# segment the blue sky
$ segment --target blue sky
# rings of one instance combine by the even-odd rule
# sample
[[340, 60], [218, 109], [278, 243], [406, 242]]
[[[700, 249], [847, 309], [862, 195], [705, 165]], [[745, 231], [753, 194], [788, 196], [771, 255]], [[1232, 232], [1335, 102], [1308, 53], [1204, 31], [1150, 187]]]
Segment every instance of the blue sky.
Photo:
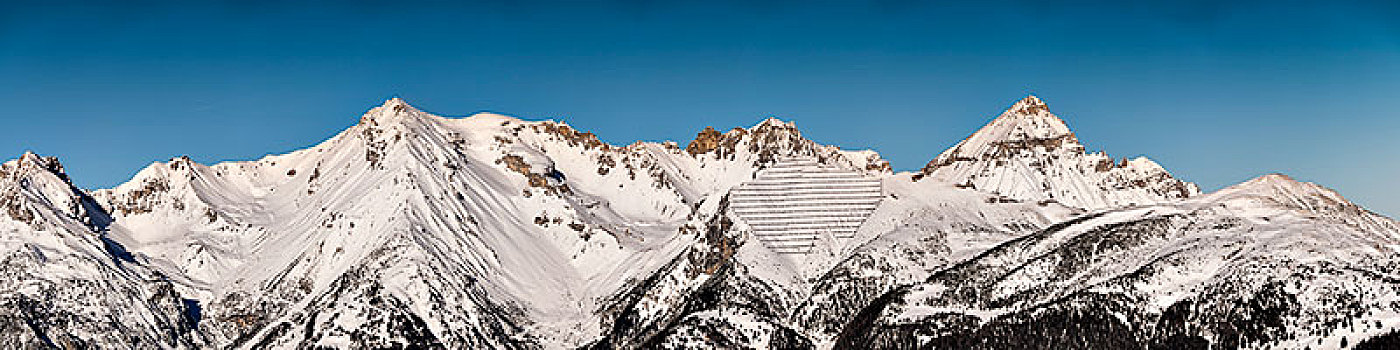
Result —
[[61, 157], [75, 180], [83, 187], [108, 187], [123, 181], [150, 162], [185, 155], [206, 163], [254, 158], [313, 145], [354, 123], [363, 111], [395, 95], [434, 114], [461, 115], [487, 110], [533, 119], [561, 119], [619, 145], [638, 140], [690, 140], [703, 126], [749, 126], [770, 115], [795, 121], [811, 139], [848, 148], [875, 148], [902, 170], [916, 169], [1028, 93], [1039, 95], [1075, 130], [1087, 147], [1121, 157], [1148, 155], [1179, 176], [1212, 190], [1274, 171], [1321, 183], [1372, 209], [1393, 216], [1400, 214], [1400, 21], [1400, 5], [1384, 2], [1110, 2], [1080, 1], [1052, 4], [1019, 1], [953, 5], [905, 1], [815, 4], [796, 1], [677, 2], [634, 0], [607, 2], [486, 2], [462, 5], [384, 1], [286, 3], [273, 1], [188, 3], [141, 1], [112, 4], [9, 2], [0, 17], [0, 150], [10, 159], [27, 150]]

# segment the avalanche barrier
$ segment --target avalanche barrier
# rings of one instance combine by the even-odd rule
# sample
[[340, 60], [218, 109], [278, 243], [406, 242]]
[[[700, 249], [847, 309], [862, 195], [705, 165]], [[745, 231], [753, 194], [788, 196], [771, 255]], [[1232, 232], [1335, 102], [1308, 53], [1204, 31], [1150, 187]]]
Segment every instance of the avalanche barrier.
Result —
[[809, 157], [780, 158], [773, 166], [759, 171], [755, 179], [736, 187], [731, 196], [731, 209], [752, 228], [756, 237], [775, 252], [790, 254], [804, 254], [811, 251], [819, 237], [825, 234], [842, 239], [852, 238], [861, 224], [875, 209], [881, 197], [881, 186], [879, 180], [866, 177], [859, 172], [821, 165]]

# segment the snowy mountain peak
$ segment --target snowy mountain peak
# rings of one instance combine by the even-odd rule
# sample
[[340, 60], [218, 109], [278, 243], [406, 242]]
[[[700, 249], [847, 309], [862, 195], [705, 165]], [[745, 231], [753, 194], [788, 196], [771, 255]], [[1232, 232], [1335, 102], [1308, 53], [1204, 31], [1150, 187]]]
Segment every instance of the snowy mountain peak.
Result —
[[25, 151], [18, 160], [22, 161], [29, 160], [34, 160], [40, 157], [40, 156], [31, 151]]
[[1324, 204], [1328, 207], [1355, 207], [1355, 205], [1336, 192], [1332, 190], [1314, 183], [1299, 181], [1289, 176], [1279, 173], [1270, 173], [1224, 189], [1217, 193], [1222, 196], [1228, 196], [1242, 194], [1250, 196], [1261, 196], [1280, 201], [1285, 204], [1297, 204], [1308, 209], [1321, 209], [1317, 204]]
[[473, 114], [466, 118], [470, 120], [477, 121], [493, 125], [498, 125], [504, 122], [516, 123], [517, 122], [524, 122], [521, 119], [506, 115], [489, 112], [479, 112]]
[[992, 121], [961, 142], [938, 156], [926, 170], [958, 161], [1004, 158], [1022, 151], [1036, 149], [1051, 151], [1064, 147], [1073, 152], [1083, 152], [1083, 147], [1062, 119], [1050, 113], [1044, 102], [1032, 95], [1020, 100]]
[[177, 169], [190, 167], [198, 164], [188, 156], [184, 155], [172, 158], [166, 163], [173, 169]]
[[[86, 192], [73, 186], [56, 157], [46, 157], [27, 152], [18, 158], [0, 164], [0, 258], [4, 263], [0, 270], [6, 281], [0, 288], [0, 310], [6, 330], [0, 340], [6, 348], [74, 346], [185, 349], [197, 348], [201, 340], [192, 317], [190, 300], [181, 297], [167, 278], [152, 271], [112, 239], [107, 229], [113, 220]], [[29, 328], [13, 328], [18, 323]]]
[[1043, 139], [1067, 135], [1073, 142], [1073, 134], [1064, 121], [1049, 111], [1048, 105], [1038, 98], [1032, 95], [1017, 102], [1001, 114], [998, 118], [988, 125], [991, 129], [984, 128], [988, 137], [994, 137], [1002, 141], [1017, 141]]
[[1126, 159], [1117, 167], [1126, 168], [1130, 168], [1148, 172], [1166, 172], [1166, 169], [1156, 162], [1146, 157], [1139, 156], [1130, 160]]
[[1018, 113], [1016, 114], [1034, 114], [1043, 111], [1048, 112], [1048, 106], [1039, 98], [1032, 94], [1015, 103], [1008, 111], [1013, 111]]
[[756, 129], [766, 127], [778, 127], [796, 129], [795, 122], [788, 121], [784, 121], [776, 117], [769, 117], [749, 129]]
[[1175, 179], [1157, 163], [1142, 157], [1118, 163], [1104, 153], [1085, 154], [1085, 148], [1062, 119], [1051, 113], [1043, 101], [1033, 95], [1024, 98], [966, 139], [941, 154], [925, 167], [922, 175], [1019, 200], [1036, 201], [1057, 201], [1074, 207], [1096, 209], [1127, 205], [1137, 205], [1193, 196], [1200, 192], [1195, 185]]
[[[614, 146], [566, 123], [480, 113], [464, 118], [430, 115], [395, 97], [367, 111], [358, 124], [310, 148], [253, 160], [203, 165], [183, 156], [152, 164], [118, 187], [88, 192], [71, 185], [56, 159], [28, 153], [0, 165], [0, 277], [0, 348], [94, 347], [99, 348], [524, 348], [911, 348], [985, 344], [988, 348], [1177, 348], [1172, 344], [1229, 341], [1251, 333], [1248, 344], [1221, 342], [1219, 348], [1304, 344], [1337, 349], [1314, 334], [1359, 338], [1396, 324], [1400, 225], [1348, 202], [1331, 190], [1274, 173], [1205, 196], [1146, 157], [1113, 158], [1103, 153], [1085, 153], [1064, 122], [1029, 95], [918, 174], [894, 174], [875, 151], [850, 151], [806, 139], [793, 123], [770, 117], [747, 128], [705, 128], [685, 149], [672, 142]], [[1034, 338], [1066, 334], [1061, 347]], [[1262, 320], [1240, 328], [1229, 319]]]
[[164, 162], [156, 161], [149, 164], [144, 168], [138, 172], [131, 182], [135, 180], [141, 180], [154, 177], [158, 177], [163, 179], [176, 178], [189, 178], [191, 170], [200, 165], [187, 156], [179, 156], [170, 159]]
[[1281, 173], [1269, 173], [1231, 187], [1232, 188], [1254, 191], [1263, 191], [1288, 192], [1298, 194], [1335, 196], [1340, 198], [1339, 194], [1332, 190], [1314, 183], [1300, 181]]
[[408, 106], [410, 107], [406, 101], [399, 97], [394, 97], [385, 101], [384, 106]]
[[1023, 150], [1038, 148], [1048, 150], [1065, 148], [1073, 152], [1083, 152], [1083, 147], [1064, 121], [1050, 113], [1045, 103], [1035, 96], [1029, 96], [1016, 103], [991, 122], [957, 145], [941, 154], [933, 163], [940, 164], [948, 163], [958, 159], [976, 159], [999, 158]]
[[421, 118], [430, 115], [410, 105], [401, 98], [395, 97], [384, 102], [381, 106], [373, 108], [361, 117], [360, 124], [373, 125], [381, 125], [390, 124], [408, 118]]
[[52, 174], [66, 181], [67, 177], [61, 164], [57, 157], [49, 157], [41, 156], [29, 151], [27, 151], [18, 158], [4, 163], [3, 170], [0, 170], [0, 177], [19, 176], [27, 175], [31, 171], [40, 171]]
[[1311, 185], [1311, 183], [1305, 183], [1297, 180], [1285, 174], [1279, 173], [1272, 173], [1260, 176], [1245, 182], [1241, 185], [1257, 185], [1280, 186], [1284, 186]]
[[794, 122], [770, 117], [747, 129], [734, 128], [722, 133], [712, 127], [706, 127], [685, 148], [685, 152], [696, 158], [738, 161], [748, 167], [762, 168], [772, 164], [782, 157], [800, 156], [805, 157], [814, 157], [821, 164], [839, 166], [871, 173], [889, 173], [891, 169], [887, 161], [880, 158], [878, 154], [872, 151], [844, 151], [835, 146], [822, 145], [804, 137]]
[[[0, 218], [6, 217], [27, 224], [36, 229], [50, 229], [67, 225], [70, 231], [86, 231], [86, 226], [107, 222], [106, 215], [80, 190], [74, 186], [57, 158], [41, 156], [27, 151], [19, 158], [0, 164]], [[0, 251], [5, 246], [0, 243]], [[5, 230], [0, 224], [0, 231]]]
[[[1391, 240], [1400, 239], [1400, 223], [1394, 220], [1367, 210], [1343, 197], [1340, 193], [1315, 183], [1298, 181], [1286, 175], [1275, 173], [1258, 177], [1242, 183], [1202, 196], [1203, 200], [1214, 203], [1223, 203], [1234, 212], [1260, 217], [1267, 217], [1271, 220], [1285, 220], [1290, 217], [1338, 223], [1366, 232], [1376, 234]], [[1394, 249], [1400, 250], [1400, 245], [1396, 245]]]

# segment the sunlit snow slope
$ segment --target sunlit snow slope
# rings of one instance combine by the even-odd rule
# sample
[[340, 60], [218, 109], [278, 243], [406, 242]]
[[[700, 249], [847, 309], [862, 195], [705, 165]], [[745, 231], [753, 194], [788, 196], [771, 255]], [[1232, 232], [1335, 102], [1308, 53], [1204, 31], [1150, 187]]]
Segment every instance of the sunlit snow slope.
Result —
[[0, 249], [0, 348], [450, 348], [730, 349], [887, 348], [1338, 348], [1400, 329], [1400, 234], [1395, 221], [1367, 211], [1326, 188], [1273, 174], [1205, 195], [1146, 158], [1116, 161], [1103, 153], [1089, 153], [1061, 119], [1034, 96], [1025, 98], [916, 173], [897, 173], [874, 151], [851, 151], [805, 139], [794, 123], [768, 118], [749, 128], [704, 129], [691, 141], [611, 145], [559, 121], [528, 121], [488, 112], [460, 118], [432, 115], [395, 98], [373, 108], [342, 132], [314, 147], [260, 159], [204, 165], [185, 157], [150, 164], [129, 181], [111, 189], [88, 191], [73, 187], [56, 159], [27, 154], [0, 166]]
[[1122, 206], [1151, 204], [1189, 197], [1200, 193], [1196, 185], [1176, 179], [1156, 163], [1144, 157], [1116, 162], [1105, 153], [1085, 153], [1085, 148], [1061, 119], [1050, 113], [1047, 105], [1036, 96], [1027, 96], [971, 136], [941, 154], [923, 169], [922, 174], [939, 180], [998, 194], [1017, 200], [1032, 201], [1056, 201], [1070, 206], [1089, 209], [1102, 209]]

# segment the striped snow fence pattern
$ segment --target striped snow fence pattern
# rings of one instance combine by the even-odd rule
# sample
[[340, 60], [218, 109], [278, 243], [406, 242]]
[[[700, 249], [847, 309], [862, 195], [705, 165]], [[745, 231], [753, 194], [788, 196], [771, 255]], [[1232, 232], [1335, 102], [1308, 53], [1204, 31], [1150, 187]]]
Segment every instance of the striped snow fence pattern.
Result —
[[785, 158], [766, 169], [759, 171], [755, 179], [738, 186], [731, 195], [730, 209], [752, 227], [757, 238], [771, 249], [779, 253], [798, 254], [809, 253], [821, 236], [828, 234], [836, 238], [852, 238], [859, 227], [875, 209], [881, 197], [881, 186], [879, 180], [867, 177], [858, 172], [820, 165], [813, 158]]

